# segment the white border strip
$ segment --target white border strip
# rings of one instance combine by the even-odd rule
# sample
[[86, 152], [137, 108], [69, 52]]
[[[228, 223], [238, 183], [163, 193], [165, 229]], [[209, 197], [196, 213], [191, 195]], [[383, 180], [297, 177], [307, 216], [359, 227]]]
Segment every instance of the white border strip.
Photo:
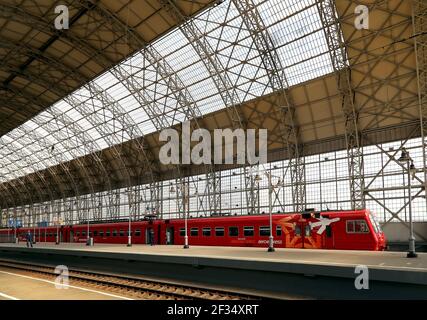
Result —
[[21, 300], [15, 297], [10, 296], [6, 294], [0, 292], [0, 297], [1, 297], [11, 300]]
[[[91, 292], [103, 295], [121, 299], [126, 300], [134, 300], [134, 299], [122, 296], [111, 294], [104, 292], [99, 291], [80, 287], [69, 285], [67, 285], [67, 287], [84, 291]], [[43, 279], [40, 279], [28, 276], [12, 273], [4, 271], [0, 271], [0, 273], [24, 278], [34, 280], [51, 284], [55, 285], [56, 283], [55, 282]]]

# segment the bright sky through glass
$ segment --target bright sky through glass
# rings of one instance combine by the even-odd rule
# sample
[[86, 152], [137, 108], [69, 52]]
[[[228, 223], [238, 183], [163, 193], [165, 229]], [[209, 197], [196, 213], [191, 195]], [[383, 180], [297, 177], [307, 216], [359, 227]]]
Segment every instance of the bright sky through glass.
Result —
[[[108, 109], [100, 97], [91, 97], [91, 92], [85, 88], [80, 89], [4, 137], [0, 141], [0, 181], [7, 181], [54, 165], [128, 140], [136, 136], [157, 131], [155, 124], [146, 111], [148, 107], [141, 104], [123, 83], [115, 77], [114, 72], [108, 71], [93, 81], [94, 85], [107, 93], [133, 121], [130, 126], [123, 127], [123, 122]], [[332, 72], [332, 67], [325, 38], [315, 0], [256, 0], [255, 2], [279, 55], [289, 86], [293, 86]], [[237, 92], [239, 103], [271, 93], [267, 72], [263, 67], [262, 58], [234, 4], [228, 0], [194, 18], [195, 25], [206, 35], [206, 39], [215, 52]], [[223, 97], [220, 93], [203, 61], [180, 29], [176, 29], [151, 45], [162, 57], [173, 70], [184, 85], [201, 114], [207, 114], [225, 108]], [[171, 126], [184, 120], [184, 114], [175, 92], [172, 92], [166, 81], [146, 58], [142, 51], [122, 62], [121, 67], [144, 87], [144, 96], [161, 109]], [[71, 98], [79, 102], [79, 109], [69, 103]], [[58, 113], [62, 114], [61, 119], [54, 115]]]

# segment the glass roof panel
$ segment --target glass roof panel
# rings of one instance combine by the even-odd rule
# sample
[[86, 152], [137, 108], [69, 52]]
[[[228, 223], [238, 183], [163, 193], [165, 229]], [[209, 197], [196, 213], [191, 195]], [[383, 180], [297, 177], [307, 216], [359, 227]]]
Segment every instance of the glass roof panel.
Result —
[[[224, 100], [232, 96], [238, 104], [273, 92], [261, 56], [244, 21], [231, 1], [227, 0], [193, 18], [192, 23], [203, 36], [200, 41], [205, 47], [202, 58], [196, 49], [202, 47], [190, 43], [182, 29], [176, 29], [162, 37], [146, 49], [133, 55], [119, 65], [93, 80], [89, 91], [87, 86], [80, 89], [37, 116], [36, 120], [25, 123], [29, 138], [16, 141], [17, 145], [27, 146], [32, 141], [33, 162], [38, 158], [45, 160], [29, 169], [17, 169], [21, 164], [15, 166], [7, 159], [0, 161], [1, 172], [7, 172], [8, 168], [19, 175], [24, 175], [43, 166], [57, 164], [87, 153], [126, 141], [136, 136], [148, 134], [157, 131], [153, 117], [161, 118], [164, 124], [173, 125], [185, 120], [183, 108], [194, 101], [202, 115], [226, 108]], [[315, 0], [254, 0], [258, 11], [277, 50], [289, 87], [332, 72], [332, 67], [325, 38]], [[177, 92], [173, 91], [180, 88], [186, 90], [190, 101], [180, 101]], [[126, 77], [131, 77], [129, 81], [121, 81], [116, 77], [119, 73]], [[91, 148], [83, 146], [86, 138], [93, 142]], [[66, 124], [61, 121], [63, 116], [71, 123]], [[207, 54], [211, 54], [212, 63], [208, 63]], [[16, 134], [23, 134], [23, 130], [15, 129]], [[13, 139], [11, 134], [3, 142]], [[86, 135], [78, 134], [82, 129]], [[134, 127], [139, 129], [128, 133]]]

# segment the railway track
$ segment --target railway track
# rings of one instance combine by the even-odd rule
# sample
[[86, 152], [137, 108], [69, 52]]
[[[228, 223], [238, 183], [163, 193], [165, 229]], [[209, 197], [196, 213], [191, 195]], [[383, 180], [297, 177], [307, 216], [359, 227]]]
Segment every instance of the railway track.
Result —
[[[107, 274], [89, 271], [85, 271], [73, 269], [69, 269], [68, 279], [69, 285], [80, 286], [122, 295], [131, 298], [145, 300], [257, 300], [262, 297], [222, 290], [210, 289], [202, 289], [194, 286], [175, 284], [165, 282], [127, 276]], [[43, 265], [0, 259], [0, 267], [15, 270], [19, 270], [21, 273], [35, 275], [39, 278], [52, 280], [59, 276], [55, 272], [55, 268], [51, 266]]]

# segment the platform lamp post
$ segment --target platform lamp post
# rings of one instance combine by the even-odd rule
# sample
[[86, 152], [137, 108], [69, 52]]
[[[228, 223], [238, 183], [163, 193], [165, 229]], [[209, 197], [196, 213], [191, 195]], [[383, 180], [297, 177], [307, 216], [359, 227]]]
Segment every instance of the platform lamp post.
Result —
[[[177, 192], [179, 188], [183, 195], [183, 209], [185, 229], [184, 244], [183, 248], [185, 249], [189, 249], [188, 228], [188, 217], [186, 207], [186, 203], [189, 197], [187, 195], [187, 189], [185, 185], [182, 182], [178, 185], [177, 183]], [[175, 188], [173, 186], [169, 189], [171, 193], [175, 192]], [[178, 199], [178, 194], [177, 197]]]
[[56, 239], [55, 244], [58, 245], [59, 245], [60, 241], [59, 243], [59, 224], [60, 218], [59, 220], [60, 215], [59, 211], [57, 214], [56, 223], [57, 230], [56, 231], [56, 237], [55, 241]]
[[31, 213], [33, 221], [33, 232], [32, 243], [35, 244], [36, 244], [36, 220], [35, 213], [34, 209], [30, 211], [32, 212]]
[[410, 156], [408, 151], [404, 148], [402, 148], [401, 156], [397, 161], [401, 163], [407, 165], [408, 179], [408, 197], [409, 219], [410, 227], [409, 246], [409, 250], [407, 254], [407, 258], [416, 258], [417, 256], [415, 249], [415, 241], [413, 224], [412, 213], [412, 206], [411, 183], [411, 175], [413, 180], [414, 176], [415, 178], [416, 169], [414, 165], [413, 160]]
[[[131, 212], [130, 207], [135, 205], [135, 203], [130, 203], [129, 207], [129, 211], [128, 228], [128, 238], [127, 247], [131, 247], [132, 245], [132, 240], [131, 223]], [[127, 198], [131, 200], [129, 201], [134, 201], [133, 197], [129, 197]], [[128, 192], [131, 192], [131, 189], [129, 188]]]
[[[189, 249], [188, 228], [188, 215], [190, 210], [189, 201], [189, 191], [186, 185], [182, 184], [183, 202], [184, 217], [185, 225], [185, 231], [184, 244], [183, 248], [185, 249]], [[187, 213], [186, 206], [188, 200], [188, 211]]]
[[273, 229], [272, 216], [273, 206], [272, 199], [273, 193], [275, 188], [282, 186], [282, 183], [280, 178], [278, 178], [278, 180], [277, 184], [272, 184], [272, 179], [273, 175], [269, 172], [265, 172], [265, 174], [268, 180], [268, 184], [269, 202], [269, 227], [270, 231], [269, 242], [268, 252], [275, 252], [274, 245]]
[[14, 213], [14, 235], [15, 243], [18, 243], [17, 232], [17, 213], [15, 208]]

